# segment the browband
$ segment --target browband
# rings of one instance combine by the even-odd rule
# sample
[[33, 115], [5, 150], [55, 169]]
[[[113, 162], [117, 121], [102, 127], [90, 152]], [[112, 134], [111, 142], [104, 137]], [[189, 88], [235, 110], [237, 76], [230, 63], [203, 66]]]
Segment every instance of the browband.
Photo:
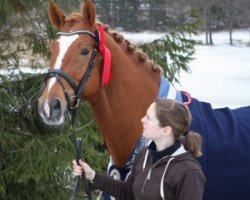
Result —
[[92, 32], [85, 30], [76, 30], [78, 31], [64, 32], [57, 32], [57, 35], [60, 36], [69, 36], [79, 34], [86, 34], [90, 36], [96, 41], [99, 42], [97, 41], [98, 39], [95, 34], [92, 33]]

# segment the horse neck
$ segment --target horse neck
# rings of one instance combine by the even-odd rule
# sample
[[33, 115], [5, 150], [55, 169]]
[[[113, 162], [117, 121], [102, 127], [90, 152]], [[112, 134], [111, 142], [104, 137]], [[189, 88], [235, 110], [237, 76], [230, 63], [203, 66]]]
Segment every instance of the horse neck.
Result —
[[139, 62], [135, 55], [130, 55], [124, 48], [124, 44], [118, 44], [113, 40], [111, 36], [107, 35], [107, 45], [111, 52], [112, 58], [111, 73], [112, 71], [112, 78], [108, 86], [102, 86], [99, 93], [96, 95], [95, 100], [90, 101], [91, 109], [105, 141], [114, 162], [119, 167], [124, 166], [135, 147], [141, 135], [142, 131], [141, 119], [145, 114], [148, 107], [153, 101], [157, 95], [159, 86], [160, 77], [160, 73], [154, 72], [152, 71], [150, 63], [144, 63]]

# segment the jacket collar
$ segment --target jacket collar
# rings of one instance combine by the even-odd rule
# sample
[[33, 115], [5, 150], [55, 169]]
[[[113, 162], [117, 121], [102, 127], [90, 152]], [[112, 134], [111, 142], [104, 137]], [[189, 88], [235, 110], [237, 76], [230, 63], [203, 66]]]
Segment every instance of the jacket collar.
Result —
[[[187, 152], [182, 144], [181, 144], [179, 148], [173, 153], [169, 156], [174, 157], [175, 157], [179, 155], [183, 154]], [[144, 160], [143, 165], [143, 171], [145, 168], [147, 163], [149, 151], [148, 147], [147, 149]]]
[[170, 155], [174, 157], [175, 156], [177, 156], [187, 152], [184, 147], [182, 144], [173, 154]]
[[154, 163], [162, 158], [166, 156], [170, 156], [171, 155], [179, 149], [181, 145], [181, 141], [180, 140], [176, 140], [176, 142], [172, 145], [169, 147], [168, 147], [161, 151], [157, 151], [156, 148], [155, 142], [151, 142], [151, 143], [148, 147], [149, 150], [151, 155], [152, 155], [153, 160], [153, 164]]

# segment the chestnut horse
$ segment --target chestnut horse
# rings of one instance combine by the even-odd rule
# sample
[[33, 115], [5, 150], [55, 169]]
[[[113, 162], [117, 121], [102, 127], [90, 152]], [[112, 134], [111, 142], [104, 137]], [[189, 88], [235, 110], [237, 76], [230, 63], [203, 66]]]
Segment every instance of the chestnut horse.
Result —
[[[126, 164], [140, 142], [142, 127], [140, 120], [145, 114], [148, 107], [158, 95], [163, 96], [159, 88], [167, 88], [168, 99], [172, 97], [184, 102], [188, 99], [184, 93], [177, 91], [162, 77], [161, 68], [157, 66], [143, 53], [119, 34], [96, 22], [96, 14], [94, 4], [89, 0], [84, 0], [81, 13], [72, 13], [66, 16], [56, 4], [51, 2], [49, 9], [49, 16], [52, 24], [59, 29], [58, 36], [50, 45], [51, 57], [51, 70], [43, 93], [39, 99], [39, 114], [47, 124], [54, 125], [62, 124], [65, 119], [65, 114], [72, 109], [76, 109], [79, 99], [86, 99], [89, 103], [93, 114], [102, 134], [113, 161], [117, 169], [122, 169]], [[207, 179], [204, 198], [210, 200], [225, 199], [229, 200], [238, 199], [245, 200], [250, 198], [249, 188], [250, 184], [250, 106], [232, 110], [227, 108], [217, 109], [212, 109], [210, 104], [193, 99], [189, 107], [193, 117], [191, 129], [202, 134], [204, 140], [203, 155], [199, 161], [201, 164]]]

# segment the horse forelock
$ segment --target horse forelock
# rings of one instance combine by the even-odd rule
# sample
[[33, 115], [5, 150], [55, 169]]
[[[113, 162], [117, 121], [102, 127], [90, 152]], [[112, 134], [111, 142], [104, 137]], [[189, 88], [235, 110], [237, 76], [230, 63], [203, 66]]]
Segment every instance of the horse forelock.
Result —
[[73, 12], [69, 14], [65, 19], [65, 24], [68, 25], [73, 25], [78, 22], [83, 22], [84, 20], [81, 14], [79, 13]]
[[91, 27], [81, 14], [76, 12], [74, 12], [70, 13], [65, 19], [64, 26], [65, 31], [69, 31], [83, 29], [90, 29], [90, 31], [92, 31], [96, 28], [95, 27]]

